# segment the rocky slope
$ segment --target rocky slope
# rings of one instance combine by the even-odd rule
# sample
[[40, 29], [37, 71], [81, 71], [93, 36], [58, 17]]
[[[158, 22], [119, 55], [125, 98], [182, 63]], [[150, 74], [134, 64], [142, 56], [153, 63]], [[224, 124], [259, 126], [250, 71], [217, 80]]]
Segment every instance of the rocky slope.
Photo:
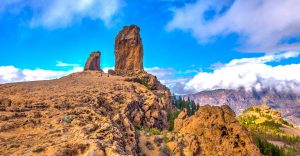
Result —
[[137, 146], [135, 130], [135, 126], [152, 127], [163, 129], [167, 126], [167, 117], [165, 109], [168, 107], [168, 97], [163, 95], [158, 96], [141, 83], [128, 82], [126, 77], [113, 76], [94, 71], [87, 71], [74, 74], [55, 80], [30, 82], [16, 83], [0, 85], [0, 150], [2, 155], [33, 155], [42, 153], [42, 155], [74, 155], [78, 154], [105, 155], [122, 155], [131, 154], [135, 155]]
[[189, 98], [195, 102], [200, 105], [204, 105], [208, 104], [210, 105], [219, 106], [225, 104], [229, 105], [238, 115], [244, 110], [252, 106], [260, 105], [262, 104], [266, 104], [277, 110], [281, 112], [283, 116], [283, 118], [287, 120], [296, 126], [300, 126], [300, 95], [292, 93], [278, 92], [272, 89], [266, 90], [259, 92], [248, 92], [242, 89], [238, 90], [232, 90], [218, 89], [220, 90], [204, 91], [194, 94], [185, 96], [185, 99]]

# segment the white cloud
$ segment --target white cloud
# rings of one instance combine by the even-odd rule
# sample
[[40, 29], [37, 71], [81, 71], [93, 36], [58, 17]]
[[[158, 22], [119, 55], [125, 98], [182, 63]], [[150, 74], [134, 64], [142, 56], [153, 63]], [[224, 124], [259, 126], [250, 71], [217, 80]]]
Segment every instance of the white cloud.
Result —
[[74, 67], [70, 70], [66, 71], [57, 71], [41, 69], [37, 69], [33, 70], [29, 69], [20, 69], [13, 66], [0, 66], [0, 83], [5, 83], [16, 82], [25, 81], [44, 80], [52, 79], [57, 78], [76, 72], [83, 71], [83, 68], [81, 67]]
[[19, 69], [14, 67], [15, 66], [0, 66], [0, 82], [7, 82], [12, 81], [16, 79], [18, 79], [19, 75]]
[[[269, 52], [276, 51], [300, 50], [300, 42], [290, 43], [283, 42], [294, 37], [299, 38], [300, 34], [300, 13], [299, 15], [300, 6], [298, 0], [249, 0], [251, 1], [243, 0], [237, 0], [233, 1], [227, 0], [213, 0], [211, 1], [197, 0], [197, 2], [190, 4], [186, 4], [186, 6], [182, 8], [178, 8], [174, 10], [174, 18], [167, 24], [167, 29], [170, 30], [178, 29], [190, 32], [193, 36], [197, 38], [200, 43], [204, 43], [212, 41], [217, 37], [224, 36], [234, 33], [239, 35], [243, 50], [250, 51], [265, 51]], [[207, 14], [214, 13], [211, 18], [207, 18]]]
[[61, 61], [57, 61], [56, 64], [57, 67], [77, 67], [80, 65], [78, 64], [74, 64], [66, 63]]
[[[10, 12], [11, 9], [20, 10], [30, 8], [33, 14], [30, 22], [30, 26], [34, 27], [41, 26], [48, 28], [60, 28], [69, 26], [75, 22], [79, 22], [85, 18], [88, 18], [94, 20], [99, 20], [103, 21], [106, 26], [110, 25], [113, 19], [121, 9], [123, 6], [123, 0], [44, 0], [38, 2], [34, 0], [25, 1], [15, 0], [10, 1], [6, 0], [0, 5], [0, 13], [5, 11]], [[20, 11], [17, 12], [20, 13]]]
[[281, 65], [275, 66], [267, 65], [266, 63], [277, 61], [281, 59], [294, 58], [298, 57], [300, 53], [298, 52], [286, 52], [288, 53], [268, 55], [261, 57], [255, 58], [251, 58], [235, 59], [228, 63], [218, 68], [212, 72], [200, 72], [189, 81], [184, 88], [184, 90], [189, 91], [197, 92], [205, 90], [224, 89], [237, 89], [242, 87], [249, 91], [253, 89], [259, 90], [271, 88], [275, 89], [279, 91], [289, 91], [296, 92], [300, 93], [300, 73], [297, 71], [300, 71], [300, 63], [296, 64]]

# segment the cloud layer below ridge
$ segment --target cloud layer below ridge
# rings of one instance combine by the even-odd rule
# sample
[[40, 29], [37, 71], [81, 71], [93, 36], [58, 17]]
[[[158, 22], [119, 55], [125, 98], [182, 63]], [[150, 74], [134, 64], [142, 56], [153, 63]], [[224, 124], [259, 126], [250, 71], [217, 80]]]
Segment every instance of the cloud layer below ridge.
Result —
[[251, 58], [235, 59], [226, 64], [219, 67], [212, 72], [200, 72], [184, 85], [183, 91], [196, 92], [205, 90], [224, 89], [237, 89], [242, 87], [249, 91], [254, 89], [258, 91], [265, 89], [272, 88], [278, 91], [284, 91], [288, 92], [290, 91], [300, 93], [300, 73], [297, 71], [300, 71], [300, 63], [296, 64], [292, 64], [273, 66], [267, 64], [267, 63], [279, 61], [283, 59], [295, 58], [299, 57], [300, 52], [288, 52], [280, 54], [268, 55], [256, 58]]

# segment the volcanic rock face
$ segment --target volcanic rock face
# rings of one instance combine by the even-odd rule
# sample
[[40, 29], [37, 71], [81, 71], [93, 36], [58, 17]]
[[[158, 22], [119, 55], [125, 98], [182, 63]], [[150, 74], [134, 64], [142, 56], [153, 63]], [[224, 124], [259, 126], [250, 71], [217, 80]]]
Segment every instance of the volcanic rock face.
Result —
[[115, 68], [116, 72], [120, 75], [128, 73], [135, 73], [141, 71], [143, 71], [143, 47], [141, 38], [139, 33], [140, 29], [140, 28], [135, 25], [130, 25], [132, 26], [126, 26], [120, 31], [115, 40], [115, 57], [116, 61]]
[[[241, 126], [235, 118], [234, 112], [227, 106], [223, 106], [219, 107], [206, 105], [199, 108], [195, 115], [188, 117], [185, 111], [181, 112], [178, 117], [175, 121], [174, 130], [181, 135], [182, 139], [178, 141], [169, 142], [168, 144], [173, 154], [178, 155], [182, 152], [186, 155], [251, 155], [256, 156], [260, 155], [259, 151], [255, 145], [250, 135], [245, 128]], [[185, 146], [180, 146], [181, 143]]]
[[94, 70], [98, 71], [102, 70], [100, 68], [100, 58], [101, 54], [98, 50], [97, 52], [92, 52], [86, 62], [84, 69], [84, 71], [90, 70]]

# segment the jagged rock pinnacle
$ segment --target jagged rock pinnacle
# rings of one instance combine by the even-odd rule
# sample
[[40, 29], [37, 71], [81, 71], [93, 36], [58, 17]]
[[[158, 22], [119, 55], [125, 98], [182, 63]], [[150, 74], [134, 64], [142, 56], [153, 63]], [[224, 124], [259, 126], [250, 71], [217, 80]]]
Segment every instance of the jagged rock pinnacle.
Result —
[[118, 74], [123, 73], [133, 73], [141, 71], [143, 71], [143, 47], [141, 38], [139, 32], [140, 32], [140, 28], [138, 26], [134, 25], [129, 25], [131, 26], [125, 26], [118, 34], [115, 40], [115, 58], [116, 60], [115, 69]]

